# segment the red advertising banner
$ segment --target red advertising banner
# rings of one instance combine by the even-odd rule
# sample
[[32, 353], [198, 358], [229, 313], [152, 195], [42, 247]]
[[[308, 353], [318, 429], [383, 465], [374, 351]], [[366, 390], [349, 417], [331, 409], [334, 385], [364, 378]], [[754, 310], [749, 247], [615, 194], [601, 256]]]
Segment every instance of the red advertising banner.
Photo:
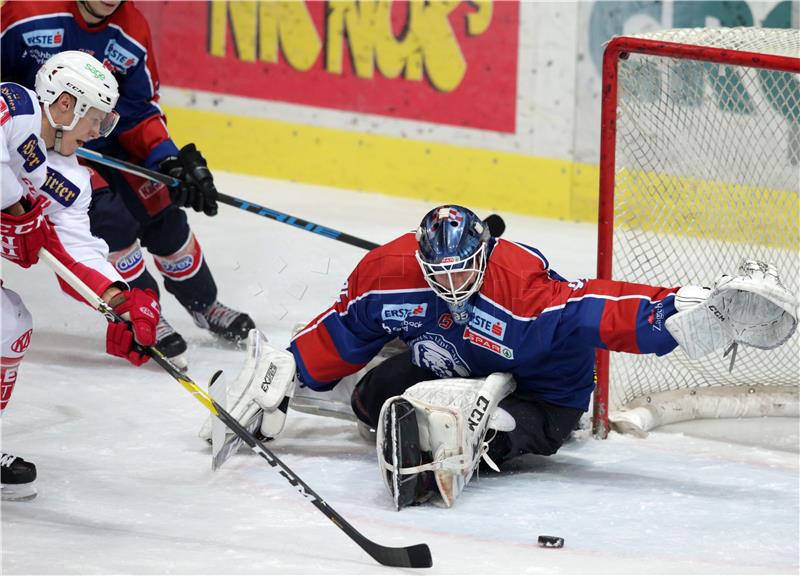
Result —
[[289, 1], [137, 2], [137, 7], [144, 13], [151, 26], [163, 85], [340, 110], [511, 133], [515, 130], [519, 2], [497, 1], [442, 1], [334, 0], [330, 1]]

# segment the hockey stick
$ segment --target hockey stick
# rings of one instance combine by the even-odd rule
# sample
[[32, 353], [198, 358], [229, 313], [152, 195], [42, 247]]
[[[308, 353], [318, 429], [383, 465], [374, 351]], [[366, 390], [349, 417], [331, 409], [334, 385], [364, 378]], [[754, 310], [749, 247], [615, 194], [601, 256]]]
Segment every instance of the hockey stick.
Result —
[[[367, 250], [377, 248], [379, 244], [299, 218], [222, 193], [218, 192], [217, 200], [222, 203], [311, 232]], [[174, 177], [151, 170], [126, 161], [110, 157], [104, 154], [84, 148], [79, 148], [76, 153], [81, 158], [163, 184], [169, 187], [175, 187], [180, 185], [180, 181]], [[505, 224], [502, 218], [496, 214], [490, 214], [484, 220], [492, 235], [496, 237], [501, 236], [505, 229]]]
[[[271, 451], [258, 440], [201, 388], [177, 367], [154, 346], [144, 348], [155, 362], [177, 381], [215, 416], [218, 418], [271, 466], [278, 469], [280, 474], [319, 510], [376, 561], [383, 565], [396, 567], [427, 568], [432, 566], [432, 559], [429, 547], [425, 543], [404, 547], [388, 547], [375, 543], [364, 536], [333, 509]], [[109, 305], [98, 296], [79, 278], [54, 257], [50, 252], [43, 248], [38, 255], [53, 269], [55, 273], [76, 291], [93, 307], [100, 312], [110, 321], [124, 321]]]
[[[299, 218], [222, 193], [218, 191], [217, 200], [222, 203], [311, 232], [361, 248], [371, 250], [379, 246], [378, 244]], [[79, 148], [76, 153], [81, 158], [163, 184], [169, 187], [179, 186], [181, 181], [168, 175], [151, 170], [123, 160], [116, 159], [95, 151], [84, 148]]]

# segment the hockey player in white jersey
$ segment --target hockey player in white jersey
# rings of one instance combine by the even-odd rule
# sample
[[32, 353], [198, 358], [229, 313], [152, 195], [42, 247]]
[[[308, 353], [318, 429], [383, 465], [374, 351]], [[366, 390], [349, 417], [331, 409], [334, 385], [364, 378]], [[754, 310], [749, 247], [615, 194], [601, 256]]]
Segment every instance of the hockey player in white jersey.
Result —
[[[0, 166], [2, 170], [2, 242], [0, 249], [4, 259], [26, 268], [37, 263], [40, 249], [46, 249], [113, 307], [126, 321], [107, 325], [106, 349], [109, 354], [124, 357], [136, 366], [149, 359], [137, 345], [153, 346], [160, 312], [155, 294], [139, 290], [130, 290], [107, 260], [107, 245], [90, 234], [88, 210], [91, 199], [90, 171], [77, 163], [74, 153], [84, 142], [111, 133], [118, 117], [113, 110], [118, 97], [118, 83], [99, 61], [83, 52], [67, 51], [50, 58], [36, 75], [36, 93], [14, 83], [0, 83], [0, 120], [2, 143], [0, 147]], [[2, 346], [0, 411], [5, 409], [17, 379], [18, 369], [31, 340], [32, 330], [31, 316], [17, 293], [2, 285]], [[28, 499], [35, 496], [36, 469], [32, 463], [3, 452], [0, 460], [3, 499]], [[80, 296], [62, 283], [64, 290], [80, 301]]]

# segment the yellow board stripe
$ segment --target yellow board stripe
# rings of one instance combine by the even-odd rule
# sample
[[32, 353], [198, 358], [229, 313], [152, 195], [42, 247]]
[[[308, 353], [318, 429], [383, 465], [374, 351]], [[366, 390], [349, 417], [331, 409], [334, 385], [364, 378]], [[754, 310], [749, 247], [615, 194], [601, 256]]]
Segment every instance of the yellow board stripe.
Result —
[[[449, 202], [479, 209], [597, 223], [599, 168], [595, 165], [495, 151], [226, 114], [204, 110], [164, 106], [171, 132], [178, 143], [195, 142], [209, 161], [210, 168], [253, 175], [425, 200], [433, 204]], [[620, 173], [617, 178], [617, 202], [627, 189], [630, 194], [615, 223], [624, 227], [737, 242], [743, 241], [742, 231], [749, 231], [748, 242], [798, 250], [798, 196], [797, 192], [769, 190], [646, 173]], [[664, 212], [655, 213], [659, 202], [667, 202], [674, 215], [664, 219]], [[753, 210], [753, 197], [760, 198], [757, 209]], [[701, 221], [708, 222], [702, 230], [696, 225]], [[719, 190], [724, 190], [725, 201], [720, 201]]]
[[616, 174], [615, 211], [615, 227], [726, 242], [775, 247], [796, 251], [800, 249], [800, 197], [797, 191], [769, 189], [755, 186], [665, 175], [647, 171], [621, 171]]
[[449, 202], [477, 208], [573, 220], [596, 221], [598, 170], [596, 166], [554, 159], [435, 143], [246, 117], [201, 110], [164, 106], [170, 130], [177, 143], [195, 142], [208, 160], [211, 168], [254, 175], [427, 200], [432, 203]]

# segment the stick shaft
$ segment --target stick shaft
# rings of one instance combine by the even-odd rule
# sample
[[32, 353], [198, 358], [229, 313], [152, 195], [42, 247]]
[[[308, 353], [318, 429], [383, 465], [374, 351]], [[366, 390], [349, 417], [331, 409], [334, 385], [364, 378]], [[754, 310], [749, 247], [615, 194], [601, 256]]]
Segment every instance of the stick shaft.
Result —
[[[269, 208], [232, 196], [219, 192], [217, 198], [218, 202], [310, 232], [360, 248], [371, 250], [379, 246], [378, 244], [346, 233]], [[76, 154], [80, 157], [90, 161], [122, 171], [172, 187], [180, 185], [180, 181], [172, 177], [123, 160], [116, 159], [95, 151], [83, 148], [79, 148]]]
[[[430, 567], [432, 562], [429, 548], [424, 544], [398, 548], [386, 547], [369, 540], [332, 508], [270, 450], [216, 402], [190, 378], [180, 370], [155, 347], [151, 346], [145, 349], [155, 362], [177, 381], [215, 416], [271, 466], [279, 469], [279, 473], [334, 524], [378, 562], [387, 566], [410, 567]], [[91, 305], [111, 321], [124, 321], [121, 317], [77, 276], [59, 261], [47, 250], [42, 248], [38, 254], [56, 273]]]

